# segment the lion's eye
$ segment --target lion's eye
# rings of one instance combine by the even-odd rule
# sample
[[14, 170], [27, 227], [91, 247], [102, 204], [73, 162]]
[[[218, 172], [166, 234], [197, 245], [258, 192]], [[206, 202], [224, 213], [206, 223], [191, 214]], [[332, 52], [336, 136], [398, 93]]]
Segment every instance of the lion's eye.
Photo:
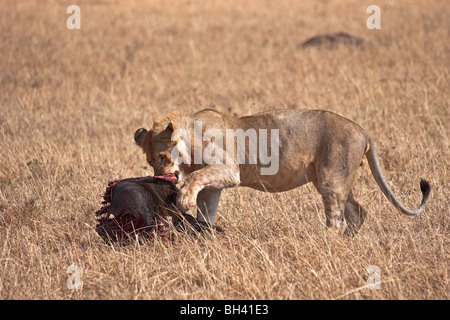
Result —
[[161, 165], [163, 163], [166, 157], [164, 155], [160, 155], [159, 157], [158, 155], [158, 161]]

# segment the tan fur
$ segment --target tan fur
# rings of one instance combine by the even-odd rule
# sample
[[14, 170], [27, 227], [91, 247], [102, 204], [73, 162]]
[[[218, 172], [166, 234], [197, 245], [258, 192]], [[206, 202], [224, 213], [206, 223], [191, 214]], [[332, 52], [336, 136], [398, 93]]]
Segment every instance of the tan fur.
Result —
[[[211, 110], [204, 110], [190, 115], [177, 113], [167, 116], [162, 120], [157, 121], [150, 131], [140, 129], [135, 132], [135, 140], [147, 156], [147, 160], [154, 168], [157, 175], [179, 171], [183, 184], [177, 202], [178, 207], [184, 212], [198, 206], [198, 218], [214, 225], [221, 189], [240, 185], [264, 191], [275, 192], [290, 190], [311, 181], [322, 196], [325, 210], [327, 226], [337, 228], [347, 223], [347, 233], [357, 232], [364, 221], [366, 212], [353, 197], [351, 189], [358, 168], [363, 162], [366, 155], [375, 179], [386, 196], [398, 209], [407, 214], [417, 214], [423, 209], [429, 193], [429, 185], [423, 188], [423, 198], [421, 206], [417, 210], [410, 211], [402, 206], [392, 193], [382, 175], [372, 140], [363, 129], [353, 122], [332, 112], [317, 110], [273, 110], [246, 117], [236, 118]], [[261, 168], [268, 167], [259, 162], [255, 164], [239, 164], [236, 160], [236, 155], [231, 163], [197, 164], [175, 164], [171, 157], [172, 148], [183, 141], [172, 141], [172, 132], [180, 127], [189, 131], [193, 137], [193, 121], [202, 121], [203, 134], [208, 129], [218, 129], [226, 137], [226, 129], [279, 129], [279, 169], [275, 175], [261, 175]], [[213, 142], [202, 142], [202, 152], [208, 145]], [[191, 152], [192, 162], [195, 153]], [[191, 145], [192, 152], [194, 140]]]

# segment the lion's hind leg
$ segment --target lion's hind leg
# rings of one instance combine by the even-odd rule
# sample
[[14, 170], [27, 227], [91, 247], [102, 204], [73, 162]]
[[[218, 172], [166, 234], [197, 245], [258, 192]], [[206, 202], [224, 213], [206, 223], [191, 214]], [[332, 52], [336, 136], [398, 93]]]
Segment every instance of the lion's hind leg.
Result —
[[347, 228], [344, 234], [349, 236], [356, 235], [359, 231], [366, 218], [367, 212], [354, 198], [352, 191], [350, 190], [348, 198], [345, 204], [345, 209], [344, 214], [347, 224]]
[[348, 191], [343, 190], [342, 185], [339, 183], [336, 184], [326, 178], [326, 175], [322, 174], [312, 181], [317, 191], [321, 194], [325, 211], [326, 219], [326, 226], [338, 232], [345, 223], [344, 215], [345, 207], [346, 200], [348, 195]]
[[345, 226], [349, 219], [345, 216], [347, 215], [351, 218], [350, 221], [357, 226], [361, 224], [357, 218], [352, 206], [356, 206], [357, 210], [360, 206], [354, 199], [351, 190], [352, 184], [355, 178], [360, 162], [360, 158], [354, 157], [352, 152], [342, 155], [337, 155], [324, 160], [325, 166], [319, 164], [316, 168], [316, 175], [317, 181], [314, 182], [316, 188], [322, 197], [326, 216], [326, 224], [328, 228], [339, 230]]
[[324, 190], [324, 188], [321, 188], [320, 192], [322, 196], [325, 211], [326, 219], [326, 226], [331, 229], [339, 232], [342, 227], [345, 226], [344, 212], [345, 210], [345, 193], [341, 192], [336, 192], [336, 190]]

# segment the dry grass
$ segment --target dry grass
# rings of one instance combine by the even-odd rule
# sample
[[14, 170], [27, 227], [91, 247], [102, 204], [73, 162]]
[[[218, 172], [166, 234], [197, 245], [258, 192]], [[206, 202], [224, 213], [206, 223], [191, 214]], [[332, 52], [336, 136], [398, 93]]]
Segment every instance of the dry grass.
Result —
[[[382, 30], [367, 30], [365, 9], [373, 2], [350, 0], [346, 1], [232, 1], [179, 1], [168, 4], [156, 1], [78, 1], [82, 15], [82, 30], [72, 32], [66, 28], [66, 1], [12, 1], [1, 4], [0, 17], [0, 298], [7, 299], [334, 299], [449, 299], [449, 98], [450, 24], [447, 1], [381, 2]], [[335, 111], [361, 124], [378, 143], [386, 176], [397, 195], [409, 207], [417, 207], [420, 196], [419, 177], [426, 177], [434, 188], [426, 210], [416, 218], [402, 216], [383, 196], [365, 167], [356, 182], [356, 196], [370, 213], [358, 237], [351, 239], [325, 232], [321, 200], [311, 185], [276, 195], [241, 188], [225, 191], [221, 202], [217, 224], [226, 229], [226, 235], [186, 239], [174, 246], [156, 240], [124, 247], [107, 247], [94, 231], [94, 212], [100, 207], [101, 195], [108, 180], [153, 174], [132, 139], [136, 128], [149, 125], [153, 118], [172, 110], [194, 111], [209, 107], [241, 116], [273, 108], [319, 108]], [[310, 36], [343, 30], [369, 40], [371, 45], [361, 49], [301, 50], [296, 46]], [[82, 289], [67, 290], [67, 267], [73, 263], [82, 269]], [[368, 265], [380, 266], [382, 282], [379, 291], [366, 288]]]

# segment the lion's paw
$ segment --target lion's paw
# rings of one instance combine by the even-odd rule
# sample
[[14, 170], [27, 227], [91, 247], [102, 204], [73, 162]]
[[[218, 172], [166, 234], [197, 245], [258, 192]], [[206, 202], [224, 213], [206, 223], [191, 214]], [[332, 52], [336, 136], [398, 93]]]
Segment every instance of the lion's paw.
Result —
[[179, 194], [177, 198], [177, 206], [180, 210], [181, 212], [185, 213], [191, 211], [189, 210], [194, 210], [194, 209], [196, 205], [196, 195], [190, 192], [183, 191], [183, 189], [181, 189]]

